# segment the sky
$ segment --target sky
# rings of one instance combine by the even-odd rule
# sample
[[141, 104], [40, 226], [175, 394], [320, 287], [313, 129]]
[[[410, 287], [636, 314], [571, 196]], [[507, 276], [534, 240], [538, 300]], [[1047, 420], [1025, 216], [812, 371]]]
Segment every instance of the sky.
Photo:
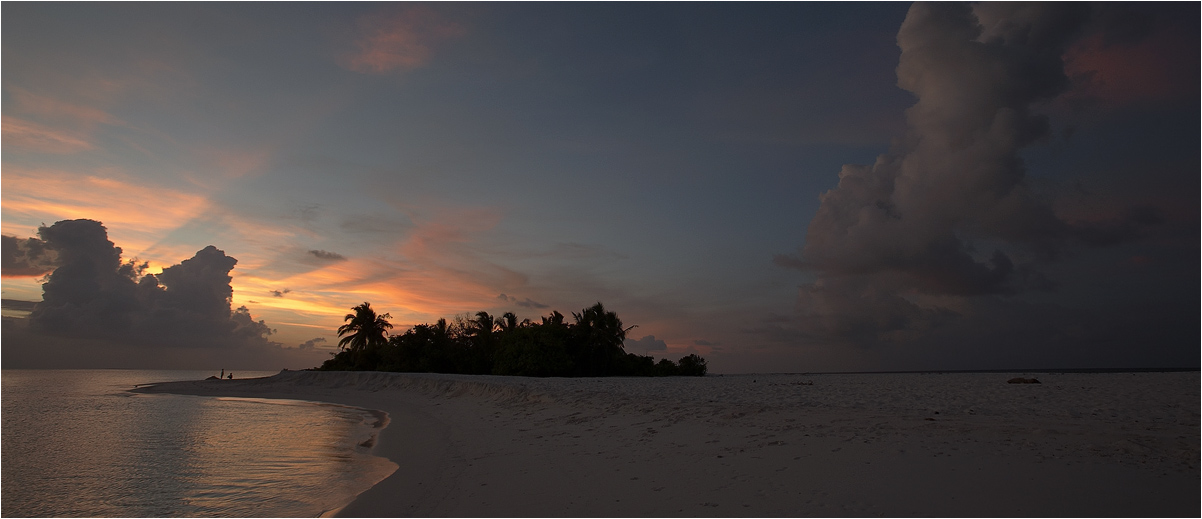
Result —
[[533, 319], [557, 310], [568, 315], [599, 301], [632, 326], [626, 351], [669, 358], [700, 353], [715, 373], [1037, 368], [1198, 367], [1199, 205], [1199, 7], [1197, 3], [942, 4], [802, 3], [4, 3], [0, 224], [3, 236], [3, 367], [309, 368], [330, 357], [343, 316], [364, 300], [404, 327], [481, 311]]

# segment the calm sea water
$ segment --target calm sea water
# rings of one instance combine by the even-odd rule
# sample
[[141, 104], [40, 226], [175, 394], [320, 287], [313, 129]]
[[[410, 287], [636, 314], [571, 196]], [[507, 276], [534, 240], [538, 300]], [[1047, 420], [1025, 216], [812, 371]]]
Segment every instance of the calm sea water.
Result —
[[[126, 391], [136, 384], [178, 380], [199, 380], [216, 373], [179, 371], [109, 370], [2, 370], [2, 380], [0, 516], [227, 516], [314, 517], [341, 506], [398, 468], [392, 461], [371, 455], [358, 445], [377, 431], [381, 418], [367, 410], [297, 401], [133, 394]], [[239, 379], [274, 373], [235, 373]]]

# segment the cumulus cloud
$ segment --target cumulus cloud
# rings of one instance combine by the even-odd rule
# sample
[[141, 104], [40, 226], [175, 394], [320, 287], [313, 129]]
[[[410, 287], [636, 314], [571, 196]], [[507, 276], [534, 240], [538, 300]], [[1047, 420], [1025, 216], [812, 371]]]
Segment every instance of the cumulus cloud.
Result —
[[655, 351], [667, 351], [667, 345], [665, 341], [656, 339], [653, 335], [647, 335], [637, 340], [631, 339], [626, 339], [623, 344], [626, 351], [630, 353], [634, 353], [644, 355], [648, 355]]
[[[90, 355], [104, 360], [104, 366], [120, 367], [122, 359], [135, 365], [158, 362], [157, 366], [196, 367], [181, 366], [172, 359], [242, 359], [247, 362], [279, 362], [279, 345], [267, 340], [274, 331], [262, 320], [255, 321], [246, 307], [231, 309], [232, 290], [230, 273], [238, 261], [211, 245], [191, 257], [156, 274], [145, 274], [147, 264], [121, 260], [122, 249], [108, 240], [106, 227], [94, 220], [66, 220], [39, 229], [40, 240], [26, 239], [26, 249], [32, 242], [57, 255], [56, 266], [43, 283], [43, 298], [29, 315], [27, 329], [20, 334], [5, 334], [5, 356], [19, 348], [27, 355], [26, 345], [48, 338], [84, 358]], [[104, 358], [103, 352], [121, 352], [113, 358]]]
[[855, 339], [891, 339], [921, 333], [956, 315], [953, 309], [917, 304], [924, 296], [965, 297], [1050, 289], [1054, 284], [1035, 270], [1034, 259], [1054, 257], [1065, 244], [1086, 232], [1061, 220], [1028, 184], [1020, 150], [1049, 134], [1048, 118], [1033, 112], [1032, 105], [1056, 97], [1070, 86], [1061, 58], [1087, 18], [1089, 8], [1073, 4], [914, 4], [897, 35], [901, 49], [897, 85], [915, 95], [918, 102], [905, 112], [910, 131], [872, 165], [844, 165], [836, 188], [824, 193], [799, 255], [776, 257], [776, 264], [818, 273], [817, 282], [801, 287], [799, 301], [804, 331]]
[[537, 309], [549, 308], [549, 305], [534, 301], [529, 298], [525, 298], [524, 300], [520, 300], [517, 298], [503, 293], [498, 295], [497, 299], [508, 303], [512, 303], [524, 308]]
[[338, 253], [317, 249], [319, 250], [309, 250], [308, 253], [316, 258], [321, 260], [334, 262], [347, 261], [346, 257]]

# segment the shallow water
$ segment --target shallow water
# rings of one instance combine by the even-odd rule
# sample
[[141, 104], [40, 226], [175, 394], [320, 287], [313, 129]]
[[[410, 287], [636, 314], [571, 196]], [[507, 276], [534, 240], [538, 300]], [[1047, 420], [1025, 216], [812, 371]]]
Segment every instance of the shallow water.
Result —
[[[361, 444], [383, 427], [383, 416], [364, 409], [296, 401], [134, 394], [126, 391], [137, 384], [174, 380], [195, 380], [207, 377], [209, 372], [118, 370], [2, 370], [2, 461], [0, 516], [258, 516], [291, 517], [316, 516], [343, 505], [397, 468], [393, 462], [369, 454]], [[236, 373], [239, 379], [271, 373]]]

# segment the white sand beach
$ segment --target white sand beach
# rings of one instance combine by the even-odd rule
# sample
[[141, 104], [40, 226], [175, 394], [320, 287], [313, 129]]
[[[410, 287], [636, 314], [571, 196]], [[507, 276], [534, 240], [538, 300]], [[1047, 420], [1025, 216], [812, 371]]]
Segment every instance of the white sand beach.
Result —
[[[1045, 373], [754, 375], [660, 378], [555, 379], [361, 372], [284, 372], [272, 378], [163, 383], [138, 391], [323, 401], [386, 411], [392, 420], [379, 436], [374, 452], [395, 461], [401, 468], [338, 512], [345, 516], [1146, 516], [1199, 516], [1200, 373]], [[1008, 378], [1035, 377], [1041, 384], [1007, 384]]]

